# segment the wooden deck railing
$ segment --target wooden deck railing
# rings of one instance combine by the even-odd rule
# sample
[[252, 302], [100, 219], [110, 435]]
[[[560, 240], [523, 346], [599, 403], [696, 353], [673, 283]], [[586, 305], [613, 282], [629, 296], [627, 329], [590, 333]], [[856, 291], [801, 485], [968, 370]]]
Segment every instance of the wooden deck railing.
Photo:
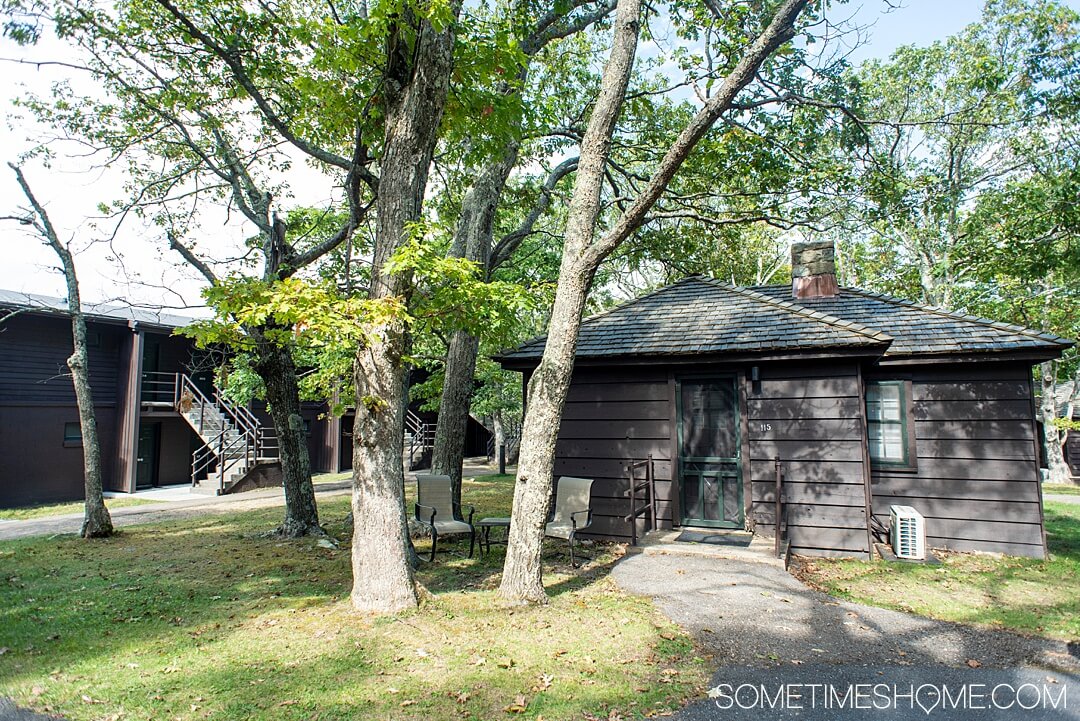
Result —
[[[629, 483], [629, 487], [625, 494], [629, 499], [629, 514], [624, 517], [625, 521], [629, 522], [631, 530], [631, 544], [636, 547], [638, 541], [637, 526], [637, 519], [648, 512], [650, 520], [649, 531], [657, 528], [654, 467], [653, 457], [651, 453], [646, 460], [633, 461], [627, 465], [627, 475]], [[640, 480], [637, 476], [641, 468], [645, 468], [645, 478]], [[645, 504], [639, 506], [639, 501]]]

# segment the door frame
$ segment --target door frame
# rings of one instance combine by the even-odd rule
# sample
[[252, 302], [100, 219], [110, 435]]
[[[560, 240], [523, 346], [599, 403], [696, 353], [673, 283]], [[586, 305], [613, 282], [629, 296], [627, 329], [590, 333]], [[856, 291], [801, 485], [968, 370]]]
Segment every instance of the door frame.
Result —
[[[744, 399], [742, 391], [741, 374], [735, 371], [720, 371], [679, 374], [673, 376], [675, 421], [673, 468], [675, 491], [672, 495], [676, 501], [673, 521], [677, 520], [680, 527], [704, 527], [726, 529], [744, 529], [746, 522], [746, 497], [744, 463]], [[739, 517], [737, 521], [708, 521], [701, 519], [686, 519], [682, 501], [683, 495], [683, 436], [682, 389], [685, 381], [700, 382], [709, 380], [730, 380], [732, 384], [734, 408], [732, 420], [735, 433], [734, 445], [737, 455], [732, 459], [724, 458], [725, 461], [734, 461], [736, 470], [735, 485], [738, 491], [737, 509]]]

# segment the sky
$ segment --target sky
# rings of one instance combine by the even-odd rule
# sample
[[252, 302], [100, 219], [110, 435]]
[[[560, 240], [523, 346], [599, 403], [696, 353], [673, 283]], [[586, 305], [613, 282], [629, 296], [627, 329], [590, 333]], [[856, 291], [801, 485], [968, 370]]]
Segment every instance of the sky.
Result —
[[[47, 169], [33, 159], [24, 163], [24, 171], [38, 199], [44, 203], [62, 239], [75, 238], [75, 247], [83, 249], [76, 259], [84, 301], [128, 300], [136, 304], [162, 305], [173, 309], [199, 305], [200, 278], [187, 268], [178, 267], [174, 254], [167, 250], [161, 231], [131, 223], [124, 225], [111, 243], [96, 242], [87, 247], [88, 239], [101, 236], [103, 231], [91, 228], [89, 219], [98, 217], [97, 204], [121, 197], [124, 178], [117, 172], [86, 169], [84, 162], [58, 157]], [[851, 16], [857, 24], [868, 26], [868, 42], [851, 53], [853, 62], [875, 57], [886, 58], [897, 47], [908, 44], [927, 45], [955, 33], [980, 16], [981, 0], [904, 0], [902, 6], [891, 10], [896, 0], [855, 0], [831, 7], [829, 16], [836, 22]], [[5, 39], [0, 40], [0, 69], [0, 107], [4, 120], [0, 128], [0, 216], [15, 215], [26, 203], [7, 164], [34, 145], [27, 137], [33, 132], [19, 117], [11, 102], [28, 89], [41, 93], [67, 72], [61, 69], [12, 63], [9, 59], [47, 60], [62, 57], [65, 49], [54, 41], [26, 50]], [[12, 221], [0, 223], [0, 289], [48, 295], [62, 295], [64, 284], [51, 251]], [[244, 233], [236, 223], [224, 223], [211, 231], [216, 242], [238, 243]], [[297, 199], [306, 203], [317, 203], [325, 199], [316, 196]], [[1069, 5], [1080, 9], [1080, 0], [1070, 0]]]

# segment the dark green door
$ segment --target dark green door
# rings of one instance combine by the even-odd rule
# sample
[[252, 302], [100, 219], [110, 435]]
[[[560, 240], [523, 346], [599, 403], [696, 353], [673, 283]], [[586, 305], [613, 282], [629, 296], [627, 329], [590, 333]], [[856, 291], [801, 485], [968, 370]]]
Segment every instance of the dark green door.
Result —
[[160, 423], [142, 423], [140, 428], [137, 451], [136, 488], [145, 488], [157, 485], [158, 457], [160, 434]]
[[710, 378], [689, 378], [680, 380], [677, 398], [681, 520], [683, 525], [741, 529], [744, 525], [740, 452], [738, 395], [734, 376]]

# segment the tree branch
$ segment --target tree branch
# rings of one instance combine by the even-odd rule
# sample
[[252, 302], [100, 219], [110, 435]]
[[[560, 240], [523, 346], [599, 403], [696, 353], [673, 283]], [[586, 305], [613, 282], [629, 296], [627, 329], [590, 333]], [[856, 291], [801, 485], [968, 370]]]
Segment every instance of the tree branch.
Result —
[[492, 251], [490, 265], [491, 270], [496, 269], [509, 259], [525, 238], [532, 234], [534, 226], [550, 205], [554, 189], [564, 177], [577, 169], [578, 157], [565, 160], [552, 170], [541, 189], [540, 197], [525, 219], [517, 229], [503, 236]]
[[180, 241], [172, 231], [168, 231], [167, 234], [170, 249], [178, 252], [185, 260], [188, 263], [202, 274], [211, 285], [215, 285], [219, 282], [216, 276], [207, 264], [195, 255], [193, 251]]

